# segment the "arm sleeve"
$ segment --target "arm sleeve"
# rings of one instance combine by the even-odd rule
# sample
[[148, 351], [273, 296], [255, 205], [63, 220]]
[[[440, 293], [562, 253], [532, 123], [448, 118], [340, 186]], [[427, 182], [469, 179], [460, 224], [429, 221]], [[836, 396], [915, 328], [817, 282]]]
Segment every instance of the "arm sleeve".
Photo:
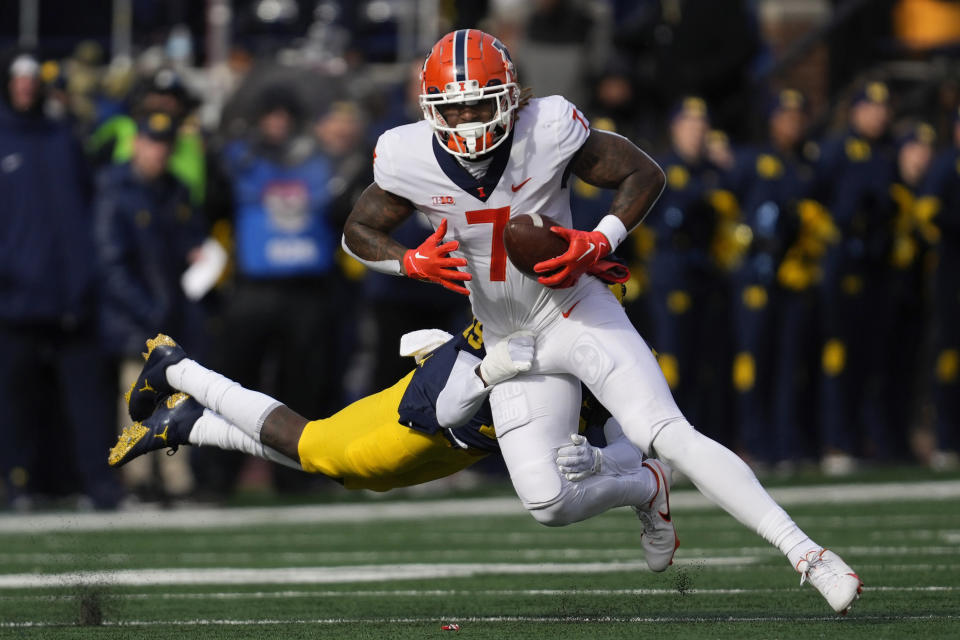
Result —
[[367, 260], [357, 255], [351, 250], [347, 244], [345, 235], [341, 235], [341, 247], [345, 253], [371, 270], [388, 275], [403, 276], [404, 274], [401, 267], [401, 262], [398, 260]]
[[471, 354], [460, 351], [444, 387], [437, 398], [436, 409], [437, 422], [444, 428], [455, 428], [467, 423], [479, 410], [482, 404], [487, 398], [492, 387], [485, 387], [475, 370], [482, 360]]

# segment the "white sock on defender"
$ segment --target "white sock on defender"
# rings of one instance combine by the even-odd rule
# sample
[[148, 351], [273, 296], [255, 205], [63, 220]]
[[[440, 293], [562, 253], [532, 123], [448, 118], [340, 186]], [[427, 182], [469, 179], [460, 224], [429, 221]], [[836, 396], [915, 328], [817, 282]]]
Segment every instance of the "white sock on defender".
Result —
[[189, 435], [188, 440], [191, 444], [199, 446], [212, 446], [220, 449], [238, 451], [284, 465], [291, 468], [302, 470], [300, 463], [261, 443], [210, 409], [206, 409], [194, 425]]
[[696, 431], [687, 421], [683, 420], [666, 425], [655, 438], [653, 445], [659, 458], [688, 477], [705, 496], [723, 508], [743, 524], [755, 531], [785, 554], [794, 566], [806, 551], [819, 548], [793, 521], [765, 490], [747, 465], [734, 452]]
[[282, 403], [262, 393], [246, 389], [237, 383], [216, 372], [212, 371], [189, 359], [185, 359], [167, 368], [165, 373], [168, 383], [175, 388], [192, 396], [203, 406], [221, 415], [230, 423], [259, 442], [262, 425], [268, 414]]

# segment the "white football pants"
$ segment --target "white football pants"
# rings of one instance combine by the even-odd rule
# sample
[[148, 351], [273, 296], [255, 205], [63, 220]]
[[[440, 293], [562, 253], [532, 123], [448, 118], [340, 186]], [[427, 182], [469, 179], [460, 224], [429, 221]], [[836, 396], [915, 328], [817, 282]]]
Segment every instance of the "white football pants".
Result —
[[[617, 504], [617, 492], [629, 491], [595, 475], [580, 483], [570, 483], [561, 476], [554, 461], [557, 448], [567, 443], [577, 427], [580, 402], [579, 378], [618, 421], [628, 439], [649, 455], [655, 445], [655, 455], [690, 478], [701, 492], [790, 556], [800, 553], [797, 548], [813, 544], [760, 485], [749, 468], [733, 452], [694, 430], [679, 411], [653, 353], [631, 324], [619, 302], [603, 284], [591, 278], [596, 286], [585, 287], [585, 295], [568, 312], [538, 332], [535, 359], [532, 371], [495, 386], [490, 396], [496, 432], [515, 490], [534, 517], [543, 522], [540, 514], [545, 508], [562, 513], [547, 524], [562, 524], [570, 509], [592, 515]], [[488, 349], [505, 337], [483, 332]], [[583, 484], [583, 491], [572, 491], [569, 484]]]

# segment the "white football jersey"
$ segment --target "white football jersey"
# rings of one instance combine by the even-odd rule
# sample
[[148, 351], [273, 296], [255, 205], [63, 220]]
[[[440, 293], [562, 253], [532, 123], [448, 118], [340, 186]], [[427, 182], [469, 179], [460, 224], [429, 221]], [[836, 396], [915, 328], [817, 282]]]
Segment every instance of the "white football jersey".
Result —
[[537, 213], [549, 216], [565, 227], [572, 226], [568, 185], [571, 159], [590, 135], [588, 121], [576, 107], [561, 96], [534, 99], [519, 112], [511, 137], [492, 152], [493, 159], [483, 179], [477, 180], [440, 146], [428, 122], [422, 121], [388, 130], [379, 138], [375, 153], [374, 180], [381, 189], [405, 198], [427, 216], [435, 230], [444, 217], [449, 225], [445, 240], [459, 240], [460, 248], [453, 255], [467, 259], [466, 269], [474, 278], [467, 283], [473, 310], [491, 336], [503, 336], [520, 329], [540, 330], [579, 299], [588, 278], [581, 278], [575, 286], [567, 289], [549, 289], [516, 269], [508, 260], [501, 236], [508, 218], [525, 213]]

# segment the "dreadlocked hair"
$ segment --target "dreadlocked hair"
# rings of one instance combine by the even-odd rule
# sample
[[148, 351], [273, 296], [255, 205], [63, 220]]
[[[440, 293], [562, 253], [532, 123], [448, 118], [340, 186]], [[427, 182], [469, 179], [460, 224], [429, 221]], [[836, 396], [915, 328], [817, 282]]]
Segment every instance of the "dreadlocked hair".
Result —
[[517, 108], [518, 112], [528, 105], [530, 101], [534, 96], [533, 89], [529, 87], [522, 87], [521, 90]]

